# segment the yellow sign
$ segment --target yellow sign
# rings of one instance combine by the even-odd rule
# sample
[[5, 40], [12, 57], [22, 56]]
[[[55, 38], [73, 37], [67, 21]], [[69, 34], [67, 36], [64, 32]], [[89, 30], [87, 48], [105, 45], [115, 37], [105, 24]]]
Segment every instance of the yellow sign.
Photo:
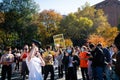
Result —
[[64, 34], [57, 34], [59, 35], [54, 35], [53, 37], [54, 41], [54, 45], [57, 46], [57, 45], [61, 47], [65, 48], [65, 41], [63, 35]]

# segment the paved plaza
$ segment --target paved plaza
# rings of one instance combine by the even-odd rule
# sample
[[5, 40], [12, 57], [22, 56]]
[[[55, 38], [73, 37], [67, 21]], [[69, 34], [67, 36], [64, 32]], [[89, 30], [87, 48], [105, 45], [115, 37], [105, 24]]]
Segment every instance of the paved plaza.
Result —
[[[22, 75], [21, 77], [20, 71], [14, 71], [12, 75], [12, 80], [22, 80]], [[59, 71], [55, 70], [55, 80], [65, 80], [65, 74], [63, 78], [58, 79], [58, 72]], [[82, 80], [81, 77], [82, 79], [81, 74], [80, 70], [79, 69], [77, 75], [78, 73], [78, 80]], [[0, 80], [1, 80], [1, 66], [0, 68]], [[26, 80], [28, 80], [28, 74], [26, 77]], [[47, 80], [49, 80], [49, 76], [51, 75], [49, 75]], [[7, 80], [7, 79], [6, 78], [6, 80]]]

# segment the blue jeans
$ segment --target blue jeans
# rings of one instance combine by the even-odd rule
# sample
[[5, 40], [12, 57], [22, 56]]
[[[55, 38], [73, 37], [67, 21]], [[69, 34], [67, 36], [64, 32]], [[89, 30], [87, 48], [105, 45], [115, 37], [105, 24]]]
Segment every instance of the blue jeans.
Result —
[[109, 68], [106, 64], [105, 69], [106, 80], [111, 80], [111, 73], [110, 66]]
[[116, 74], [115, 75], [114, 80], [120, 80], [119, 76]]
[[94, 80], [103, 80], [103, 70], [104, 68], [103, 67], [99, 67], [97, 66], [98, 67], [93, 67], [93, 76]]

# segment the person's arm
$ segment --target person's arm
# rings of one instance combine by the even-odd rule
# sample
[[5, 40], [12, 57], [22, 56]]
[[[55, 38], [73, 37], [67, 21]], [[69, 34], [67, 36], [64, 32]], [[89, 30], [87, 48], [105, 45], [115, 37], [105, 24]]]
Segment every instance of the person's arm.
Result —
[[76, 64], [74, 65], [78, 66], [80, 65], [80, 61], [79, 57], [75, 55], [74, 57], [75, 61], [74, 59], [73, 64]]
[[38, 52], [37, 51], [37, 55], [41, 62], [41, 64], [40, 62], [41, 66], [45, 66], [45, 63], [40, 53]]
[[33, 56], [35, 52], [35, 48], [32, 48], [27, 56], [28, 63], [30, 61], [32, 57], [35, 57]]
[[2, 55], [0, 62], [0, 64], [5, 65], [8, 63], [4, 61], [3, 62], [4, 55]]
[[28, 56], [28, 63], [30, 61], [34, 54], [34, 47], [30, 52]]
[[21, 60], [23, 58], [24, 52], [22, 52], [20, 58]]
[[63, 52], [61, 48], [60, 48], [55, 52], [54, 53], [55, 58], [56, 57], [61, 53], [62, 55]]
[[30, 59], [36, 56], [37, 54], [37, 52], [39, 52], [37, 47], [33, 47], [30, 52], [28, 56], [28, 61], [32, 60]]
[[15, 57], [12, 53], [12, 61], [10, 62], [14, 62], [14, 57]]

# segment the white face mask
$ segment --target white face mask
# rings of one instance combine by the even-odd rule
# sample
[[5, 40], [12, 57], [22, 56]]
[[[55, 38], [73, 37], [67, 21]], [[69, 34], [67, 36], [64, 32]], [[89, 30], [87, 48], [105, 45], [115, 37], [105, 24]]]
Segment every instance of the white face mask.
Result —
[[82, 53], [84, 50], [84, 48], [81, 48]]

